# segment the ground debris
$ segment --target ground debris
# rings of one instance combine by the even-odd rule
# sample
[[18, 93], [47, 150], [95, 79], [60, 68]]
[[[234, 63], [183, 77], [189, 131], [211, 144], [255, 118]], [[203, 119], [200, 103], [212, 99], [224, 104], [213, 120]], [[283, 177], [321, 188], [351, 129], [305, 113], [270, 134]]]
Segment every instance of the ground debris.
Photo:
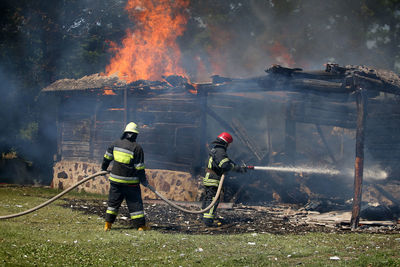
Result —
[[[240, 204], [235, 204], [232, 208], [226, 209], [218, 209], [217, 216], [222, 225], [217, 227], [205, 227], [201, 222], [202, 215], [184, 213], [163, 203], [144, 203], [144, 207], [147, 220], [154, 230], [166, 233], [209, 234], [257, 233], [290, 234], [288, 233], [303, 234], [313, 232], [346, 233], [350, 231], [349, 224], [347, 220], [348, 213], [338, 213], [334, 218], [334, 212], [327, 214], [321, 214], [317, 212], [306, 211], [301, 207], [295, 205], [283, 204], [279, 204], [259, 206], [248, 206]], [[104, 218], [107, 206], [105, 202], [101, 200], [64, 199], [68, 202], [63, 207], [81, 211], [87, 214], [94, 214], [100, 217]], [[400, 226], [386, 222], [370, 224], [360, 221], [361, 226], [356, 230], [357, 232], [380, 233], [400, 233]], [[129, 214], [126, 205], [123, 203], [115, 224], [126, 225], [130, 225], [130, 220], [125, 219]]]

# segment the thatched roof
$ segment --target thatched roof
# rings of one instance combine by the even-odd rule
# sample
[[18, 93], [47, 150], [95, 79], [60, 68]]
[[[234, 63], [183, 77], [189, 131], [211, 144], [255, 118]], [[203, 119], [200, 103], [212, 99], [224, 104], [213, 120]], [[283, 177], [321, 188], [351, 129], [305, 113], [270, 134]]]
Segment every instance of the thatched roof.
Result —
[[364, 66], [358, 66], [349, 65], [345, 66], [346, 70], [345, 74], [347, 75], [356, 74], [361, 75], [359, 76], [364, 77], [376, 80], [382, 82], [384, 86], [390, 86], [397, 89], [398, 91], [400, 88], [400, 76], [394, 72], [392, 71], [380, 69], [375, 69], [370, 67]]
[[[317, 71], [304, 71], [299, 68], [288, 68], [276, 65], [266, 70], [267, 74], [263, 76], [250, 78], [238, 79], [221, 77], [217, 75], [213, 76], [213, 82], [200, 86], [203, 88], [207, 87], [208, 90], [227, 91], [235, 89], [240, 90], [246, 89], [246, 91], [250, 90], [249, 86], [253, 84], [255, 91], [284, 90], [291, 88], [306, 92], [311, 91], [316, 91], [326, 93], [351, 93], [354, 89], [351, 84], [358, 84], [376, 92], [385, 92], [400, 95], [400, 76], [392, 71], [376, 69], [364, 66], [349, 65], [341, 67], [337, 64], [328, 63], [325, 70]], [[92, 89], [121, 89], [129, 87], [130, 89], [135, 91], [163, 90], [173, 87], [175, 88], [180, 87], [188, 89], [194, 89], [193, 84], [189, 83], [187, 79], [183, 77], [175, 75], [164, 77], [162, 81], [154, 81], [140, 80], [129, 83], [121, 79], [116, 75], [107, 76], [99, 74], [93, 74], [77, 79], [62, 79], [53, 83], [42, 90], [43, 93], [52, 92], [81, 91]]]
[[42, 92], [66, 91], [71, 90], [80, 90], [101, 88], [108, 87], [115, 88], [122, 87], [127, 85], [126, 81], [119, 79], [118, 75], [114, 75], [108, 76], [102, 75], [98, 74], [94, 74], [87, 76], [85, 76], [79, 79], [61, 79], [56, 81], [43, 89]]

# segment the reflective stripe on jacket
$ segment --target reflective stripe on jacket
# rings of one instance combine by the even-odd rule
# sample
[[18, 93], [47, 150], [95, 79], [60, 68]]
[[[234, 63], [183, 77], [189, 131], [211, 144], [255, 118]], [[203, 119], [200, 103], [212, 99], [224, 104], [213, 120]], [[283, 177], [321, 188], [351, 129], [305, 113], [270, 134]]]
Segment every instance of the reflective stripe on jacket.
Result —
[[105, 153], [103, 160], [103, 168], [107, 168], [110, 162], [114, 160], [114, 162], [109, 178], [109, 180], [115, 183], [126, 184], [139, 184], [140, 182], [145, 180], [145, 172], [144, 155], [142, 147], [138, 144], [127, 139], [123, 139], [116, 141], [109, 147]]
[[229, 158], [226, 151], [226, 147], [222, 144], [217, 141], [212, 142], [214, 145], [209, 154], [208, 162], [205, 176], [203, 179], [203, 186], [218, 186], [221, 177], [224, 173], [229, 171], [233, 168], [234, 164]]

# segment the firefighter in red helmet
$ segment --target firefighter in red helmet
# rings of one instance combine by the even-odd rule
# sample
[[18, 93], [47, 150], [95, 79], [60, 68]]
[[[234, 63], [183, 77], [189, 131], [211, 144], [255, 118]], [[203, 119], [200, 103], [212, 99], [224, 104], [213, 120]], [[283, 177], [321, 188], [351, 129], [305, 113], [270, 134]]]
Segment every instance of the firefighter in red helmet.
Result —
[[[243, 167], [236, 164], [229, 158], [226, 151], [229, 145], [233, 142], [233, 138], [230, 134], [226, 132], [222, 132], [216, 139], [216, 140], [212, 142], [207, 165], [205, 177], [203, 177], [203, 185], [205, 189], [205, 195], [202, 204], [202, 208], [206, 207], [212, 202], [213, 198], [216, 194], [222, 174], [231, 171], [242, 173], [246, 172], [246, 167]], [[213, 226], [215, 217], [216, 208], [219, 202], [218, 200], [215, 205], [207, 212], [203, 214], [203, 221], [206, 226]]]

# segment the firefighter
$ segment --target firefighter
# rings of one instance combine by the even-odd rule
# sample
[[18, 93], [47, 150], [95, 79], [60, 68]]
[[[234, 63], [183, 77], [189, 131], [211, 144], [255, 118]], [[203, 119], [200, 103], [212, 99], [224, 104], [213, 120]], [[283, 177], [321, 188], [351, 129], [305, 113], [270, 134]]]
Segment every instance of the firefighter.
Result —
[[[217, 138], [216, 140], [212, 142], [212, 147], [209, 153], [208, 164], [207, 164], [205, 177], [203, 177], [203, 184], [205, 191], [205, 195], [202, 204], [202, 208], [207, 207], [212, 202], [214, 197], [216, 194], [222, 174], [231, 171], [242, 173], [246, 172], [246, 167], [235, 164], [228, 156], [226, 151], [229, 145], [233, 142], [233, 138], [230, 134], [226, 132], [222, 132]], [[207, 226], [213, 226], [215, 217], [216, 208], [218, 205], [219, 199], [214, 206], [207, 212], [203, 214], [203, 223]]]
[[147, 230], [148, 228], [145, 223], [145, 217], [141, 195], [140, 184], [147, 186], [148, 184], [145, 173], [144, 154], [141, 146], [135, 142], [139, 132], [138, 127], [133, 121], [127, 124], [120, 139], [111, 144], [107, 149], [104, 156], [101, 168], [104, 172], [107, 169], [111, 161], [114, 161], [111, 171], [109, 175], [110, 187], [108, 201], [108, 206], [106, 212], [105, 225], [104, 230], [107, 231], [111, 229], [112, 224], [115, 220], [122, 202], [125, 198], [127, 204], [131, 219], [134, 227], [139, 230]]

